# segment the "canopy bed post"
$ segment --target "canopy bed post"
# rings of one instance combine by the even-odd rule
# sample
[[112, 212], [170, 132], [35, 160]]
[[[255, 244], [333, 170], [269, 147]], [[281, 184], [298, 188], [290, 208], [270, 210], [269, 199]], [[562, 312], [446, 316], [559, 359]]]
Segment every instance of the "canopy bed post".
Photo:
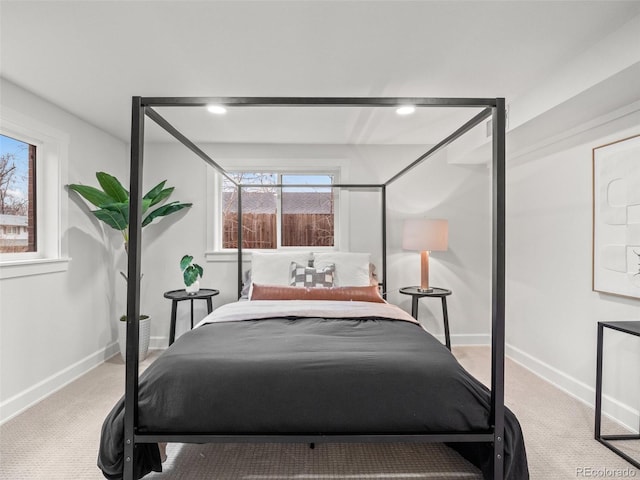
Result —
[[134, 480], [135, 454], [135, 437], [138, 417], [139, 329], [141, 255], [141, 230], [142, 182], [145, 108], [142, 104], [141, 97], [133, 97], [132, 106], [132, 125], [130, 169], [129, 236], [127, 247], [128, 259], [127, 298], [126, 361], [125, 387], [124, 470], [124, 480]]
[[387, 300], [387, 236], [386, 229], [387, 231], [386, 210], [386, 185], [382, 184], [381, 187], [381, 193], [382, 235], [382, 276], [383, 298]]
[[493, 195], [492, 216], [493, 220], [492, 249], [492, 347], [491, 412], [490, 421], [494, 428], [494, 480], [502, 479], [504, 475], [504, 419], [505, 415], [504, 394], [505, 319], [505, 208], [506, 198], [505, 131], [506, 127], [505, 116], [505, 98], [497, 98], [492, 114], [493, 130], [492, 141], [493, 145], [492, 172]]
[[237, 248], [237, 264], [238, 286], [238, 298], [241, 298], [242, 294], [243, 286], [243, 271], [242, 248], [243, 239], [242, 232], [243, 227], [242, 216], [242, 186], [239, 184], [237, 184], [238, 193], [237, 196], [237, 223], [238, 227], [237, 240], [238, 243]]

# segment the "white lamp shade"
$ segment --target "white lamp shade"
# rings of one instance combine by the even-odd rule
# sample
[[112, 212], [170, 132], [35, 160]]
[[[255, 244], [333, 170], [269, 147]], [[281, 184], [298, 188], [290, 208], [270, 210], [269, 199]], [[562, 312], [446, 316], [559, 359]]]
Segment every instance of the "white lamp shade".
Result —
[[418, 251], [445, 251], [448, 247], [448, 221], [443, 219], [408, 219], [404, 221], [403, 236], [403, 249]]

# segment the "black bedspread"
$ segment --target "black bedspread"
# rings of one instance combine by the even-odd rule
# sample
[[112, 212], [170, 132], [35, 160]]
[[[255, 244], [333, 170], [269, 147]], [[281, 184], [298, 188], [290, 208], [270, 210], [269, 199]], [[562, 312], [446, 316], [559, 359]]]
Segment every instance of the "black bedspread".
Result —
[[[145, 371], [139, 382], [139, 433], [283, 434], [396, 433], [465, 432], [488, 430], [490, 392], [463, 369], [447, 349], [419, 326], [408, 322], [375, 318], [361, 319], [280, 318], [208, 324], [184, 334]], [[124, 413], [122, 398], [109, 414], [103, 425], [98, 464], [107, 479], [122, 478]], [[520, 427], [514, 415], [507, 410], [505, 433], [505, 479], [528, 480], [527, 461]], [[490, 478], [492, 450], [489, 444], [450, 444], [482, 470], [486, 478]], [[138, 445], [137, 478], [153, 470], [162, 470], [157, 444]]]

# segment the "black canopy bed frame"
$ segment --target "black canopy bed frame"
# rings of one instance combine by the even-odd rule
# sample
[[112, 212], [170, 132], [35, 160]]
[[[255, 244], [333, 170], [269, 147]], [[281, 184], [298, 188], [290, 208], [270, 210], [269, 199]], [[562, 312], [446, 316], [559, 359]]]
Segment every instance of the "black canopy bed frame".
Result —
[[[124, 405], [124, 480], [135, 479], [136, 444], [163, 442], [192, 443], [221, 443], [262, 442], [296, 443], [359, 442], [479, 442], [492, 444], [493, 454], [493, 480], [504, 479], [504, 442], [505, 420], [504, 387], [505, 319], [505, 102], [502, 98], [397, 98], [269, 97], [137, 97], [132, 98], [132, 123], [131, 144], [128, 279], [127, 304], [126, 378]], [[382, 210], [382, 283], [386, 288], [387, 275], [386, 262], [386, 190], [388, 186], [443, 148], [488, 118], [492, 120], [492, 312], [491, 375], [489, 429], [485, 431], [464, 433], [296, 435], [276, 434], [249, 435], [181, 434], [138, 433], [138, 421], [139, 325], [137, 321], [140, 309], [141, 233], [142, 181], [144, 146], [144, 123], [147, 116], [234, 184], [238, 189], [238, 293], [242, 287], [242, 184], [238, 184], [220, 165], [160, 115], [153, 107], [204, 107], [211, 104], [235, 107], [396, 107], [409, 104], [419, 108], [440, 107], [483, 108], [479, 113], [384, 183], [378, 184], [334, 184], [331, 188], [374, 188], [380, 190]]]

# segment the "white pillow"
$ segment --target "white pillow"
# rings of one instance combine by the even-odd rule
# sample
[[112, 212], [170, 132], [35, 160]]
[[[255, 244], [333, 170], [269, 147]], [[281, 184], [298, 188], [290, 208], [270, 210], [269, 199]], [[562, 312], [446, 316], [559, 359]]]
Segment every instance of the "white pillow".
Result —
[[252, 252], [251, 269], [251, 283], [274, 285], [289, 285], [290, 277], [290, 266], [293, 261], [302, 265], [307, 265], [311, 257], [311, 252], [307, 251], [297, 251], [293, 252], [275, 253], [256, 252]]
[[323, 268], [335, 263], [334, 285], [342, 287], [345, 286], [370, 286], [370, 272], [369, 265], [371, 256], [369, 253], [337, 252], [313, 252], [314, 263], [314, 267], [319, 268]]

